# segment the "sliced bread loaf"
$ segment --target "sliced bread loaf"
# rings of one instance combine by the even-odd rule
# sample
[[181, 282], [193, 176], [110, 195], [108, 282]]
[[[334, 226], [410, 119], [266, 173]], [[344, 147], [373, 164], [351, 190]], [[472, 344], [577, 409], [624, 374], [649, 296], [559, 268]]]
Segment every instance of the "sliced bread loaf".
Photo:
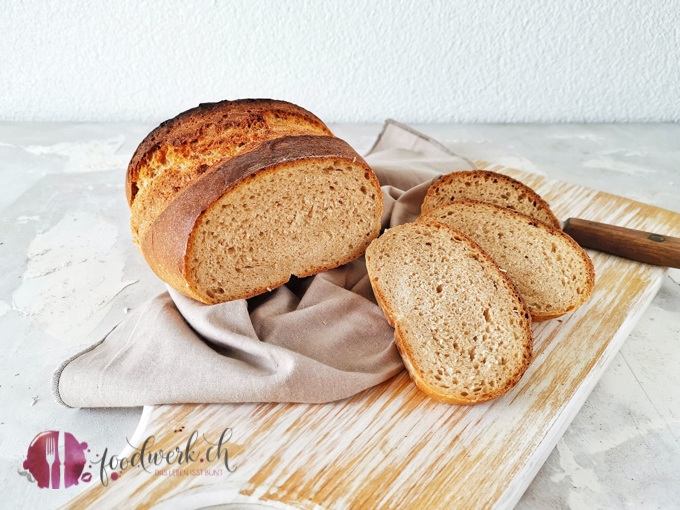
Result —
[[249, 151], [265, 141], [287, 136], [311, 135], [332, 136], [330, 131], [321, 120], [303, 108], [286, 102], [267, 99], [248, 99], [204, 104], [180, 114], [174, 118], [163, 123], [143, 140], [134, 154], [128, 168], [126, 183], [127, 200], [131, 210], [131, 225], [134, 242], [139, 245], [151, 224], [177, 195], [199, 177], [216, 169], [215, 165], [227, 159]]
[[424, 214], [439, 206], [456, 200], [467, 199], [482, 201], [491, 203], [518, 211], [557, 229], [562, 227], [545, 200], [529, 187], [517, 180], [505, 175], [490, 171], [475, 170], [455, 172], [443, 176], [434, 183], [429, 189], [422, 205], [422, 210]]
[[133, 237], [150, 266], [161, 279], [185, 295], [209, 304], [251, 297], [284, 284], [292, 275], [307, 276], [344, 264], [362, 255], [371, 240], [379, 234], [382, 211], [382, 193], [376, 176], [361, 157], [345, 142], [333, 136], [322, 122], [304, 109], [283, 101], [261, 100], [243, 100], [202, 105], [162, 124], [143, 141], [130, 162], [127, 175], [127, 195], [130, 206]]
[[560, 230], [548, 226], [528, 216], [506, 208], [484, 202], [465, 200], [458, 200], [449, 204], [440, 206], [430, 211], [419, 219], [427, 221], [435, 220], [460, 230], [476, 242], [504, 269], [520, 291], [535, 321], [541, 321], [560, 316], [577, 308], [591, 296], [595, 276], [592, 262], [584, 250], [570, 237]]
[[457, 230], [431, 220], [420, 221], [391, 228], [371, 243], [366, 252], [366, 263], [371, 284], [378, 302], [388, 321], [395, 329], [395, 341], [408, 372], [418, 388], [433, 398], [447, 403], [474, 404], [502, 395], [518, 382], [531, 360], [533, 341], [529, 313], [521, 297], [512, 283], [500, 270], [494, 261], [470, 239]]
[[347, 263], [362, 255], [370, 242], [379, 234], [382, 211], [382, 194], [377, 178], [359, 155], [341, 139], [328, 136], [294, 136], [267, 141], [249, 152], [230, 159], [189, 186], [167, 206], [150, 227], [142, 240], [141, 250], [149, 264], [159, 277], [183, 294], [205, 303], [215, 303], [251, 297], [286, 283], [292, 275], [304, 277]]

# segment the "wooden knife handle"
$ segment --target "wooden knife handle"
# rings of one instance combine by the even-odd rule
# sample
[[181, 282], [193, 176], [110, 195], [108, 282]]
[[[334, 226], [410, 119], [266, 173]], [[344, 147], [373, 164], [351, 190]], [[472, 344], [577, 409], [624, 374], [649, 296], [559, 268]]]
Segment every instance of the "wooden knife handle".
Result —
[[563, 230], [575, 240], [581, 246], [613, 254], [622, 257], [659, 266], [680, 268], [680, 239], [668, 236], [575, 218], [570, 218], [565, 222]]

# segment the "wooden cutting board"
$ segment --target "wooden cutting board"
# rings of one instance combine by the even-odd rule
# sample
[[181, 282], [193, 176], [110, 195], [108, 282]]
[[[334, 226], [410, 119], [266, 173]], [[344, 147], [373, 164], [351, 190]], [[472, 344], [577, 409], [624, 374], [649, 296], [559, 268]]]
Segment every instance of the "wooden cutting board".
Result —
[[[169, 476], [150, 474], [139, 468], [130, 468], [106, 487], [96, 482], [68, 504], [72, 508], [165, 508], [194, 508], [222, 503], [249, 503], [278, 508], [432, 508], [511, 507], [516, 503], [590, 393], [658, 289], [667, 270], [591, 251], [597, 277], [593, 298], [573, 314], [534, 325], [535, 340], [534, 360], [519, 384], [502, 398], [472, 407], [448, 405], [433, 401], [417, 390], [405, 373], [347, 400], [321, 405], [293, 404], [178, 405], [148, 407], [134, 439], [155, 435], [154, 449], [183, 447], [189, 432], [195, 430], [214, 441], [227, 426], [233, 430], [227, 447], [233, 472], [226, 471], [220, 461], [189, 464], [189, 469], [222, 469], [222, 475], [185, 473]], [[551, 205], [559, 218], [577, 217], [680, 237], [680, 215], [613, 195], [478, 161], [479, 167], [506, 173], [535, 188]]]

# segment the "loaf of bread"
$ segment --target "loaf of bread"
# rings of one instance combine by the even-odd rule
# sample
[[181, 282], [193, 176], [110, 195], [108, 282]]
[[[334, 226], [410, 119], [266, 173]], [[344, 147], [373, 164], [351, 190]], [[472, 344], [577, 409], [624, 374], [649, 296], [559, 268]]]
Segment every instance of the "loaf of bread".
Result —
[[251, 297], [286, 283], [292, 275], [304, 277], [344, 264], [362, 255], [368, 245], [379, 233], [382, 210], [382, 194], [377, 178], [362, 158], [345, 142], [335, 137], [319, 119], [305, 110], [289, 103], [269, 100], [244, 100], [202, 105], [162, 124], [142, 142], [132, 158], [127, 175], [127, 193], [130, 206], [133, 237], [150, 266], [159, 277], [184, 295], [209, 304]]
[[532, 189], [521, 182], [508, 176], [490, 171], [475, 170], [454, 172], [443, 176], [434, 183], [429, 189], [422, 205], [422, 213], [427, 213], [436, 207], [456, 200], [469, 199], [487, 202], [512, 209], [529, 216], [554, 228], [560, 229], [561, 225], [551, 210], [547, 202]]
[[551, 227], [530, 217], [507, 208], [484, 202], [465, 200], [457, 200], [449, 204], [440, 206], [423, 215], [418, 221], [438, 221], [463, 232], [481, 246], [507, 274], [519, 290], [528, 306], [534, 321], [541, 321], [560, 316], [577, 308], [591, 296], [595, 276], [592, 262], [584, 250], [570, 237], [560, 230]]
[[395, 329], [395, 341], [408, 372], [418, 388], [433, 398], [447, 403], [474, 404], [502, 395], [518, 382], [531, 360], [533, 341], [529, 312], [517, 289], [496, 264], [477, 244], [460, 232], [441, 223], [422, 219], [416, 223], [408, 223], [388, 230], [371, 244], [366, 252], [366, 265], [375, 296], [388, 321]]

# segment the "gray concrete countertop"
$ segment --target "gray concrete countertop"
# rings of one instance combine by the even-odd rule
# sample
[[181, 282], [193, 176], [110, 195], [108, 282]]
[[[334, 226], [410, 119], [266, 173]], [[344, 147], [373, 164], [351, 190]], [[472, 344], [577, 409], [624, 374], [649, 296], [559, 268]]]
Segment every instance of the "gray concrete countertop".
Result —
[[[85, 487], [43, 491], [20, 475], [29, 442], [42, 430], [66, 430], [87, 441], [92, 450], [120, 451], [138, 424], [142, 409], [72, 410], [56, 404], [50, 390], [51, 374], [59, 362], [98, 339], [130, 311], [164, 288], [143, 261], [131, 241], [124, 192], [124, 170], [137, 144], [155, 124], [0, 123], [0, 334], [5, 355], [0, 358], [0, 483], [3, 490], [2, 506], [17, 508], [53, 508], [65, 503]], [[521, 508], [676, 508], [680, 499], [680, 291], [680, 271], [671, 271], [645, 314], [516, 507]], [[485, 160], [598, 189], [680, 212], [680, 124], [619, 125], [458, 125], [429, 124], [414, 126], [467, 158]], [[364, 154], [381, 129], [378, 124], [339, 124], [330, 128]]]

